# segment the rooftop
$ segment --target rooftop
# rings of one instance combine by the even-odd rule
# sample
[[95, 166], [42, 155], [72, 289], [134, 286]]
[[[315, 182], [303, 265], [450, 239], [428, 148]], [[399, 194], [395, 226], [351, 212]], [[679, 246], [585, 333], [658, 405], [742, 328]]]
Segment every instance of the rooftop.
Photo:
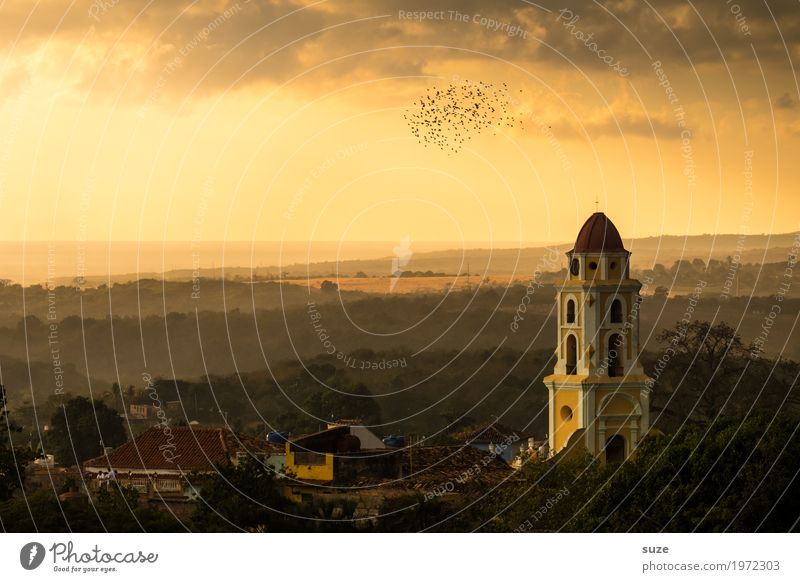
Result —
[[366, 466], [344, 483], [338, 483], [351, 488], [367, 488], [374, 487], [410, 490], [427, 490], [440, 486], [444, 486], [451, 481], [460, 489], [475, 486], [484, 487], [496, 485], [504, 481], [519, 479], [513, 468], [500, 458], [467, 445], [455, 446], [409, 447], [374, 456], [375, 463], [385, 462], [391, 459], [398, 463], [402, 476], [387, 477], [379, 471], [370, 471]]
[[211, 471], [217, 465], [230, 463], [238, 452], [262, 452], [283, 450], [282, 446], [277, 447], [249, 436], [239, 435], [225, 428], [192, 426], [171, 426], [168, 431], [159, 425], [144, 432], [134, 439], [114, 449], [107, 455], [102, 455], [86, 461], [83, 467], [134, 471], [179, 470], [186, 472], [197, 471]]
[[576, 239], [573, 251], [577, 253], [594, 252], [621, 252], [625, 251], [624, 245], [618, 230], [610, 219], [603, 212], [594, 212], [587, 220], [582, 227]]
[[496, 421], [491, 421], [482, 425], [472, 426], [458, 432], [454, 436], [460, 440], [469, 444], [478, 443], [489, 442], [497, 444], [507, 440], [510, 442], [525, 439], [532, 435], [525, 434], [521, 434], [520, 431], [515, 430]]

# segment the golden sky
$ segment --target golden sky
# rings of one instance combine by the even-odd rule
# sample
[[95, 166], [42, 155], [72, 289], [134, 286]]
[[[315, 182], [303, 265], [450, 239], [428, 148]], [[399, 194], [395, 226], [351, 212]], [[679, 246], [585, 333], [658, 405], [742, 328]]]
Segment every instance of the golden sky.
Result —
[[[736, 3], [721, 0], [573, 2], [567, 14], [560, 3], [505, 0], [448, 2], [371, 0], [300, 2], [257, 0], [186, 2], [13, 0], [0, 3], [0, 201], [4, 240], [386, 240], [544, 242], [570, 240], [598, 201], [626, 237], [672, 234], [785, 232], [800, 229], [798, 80], [800, 17], [796, 2]], [[403, 116], [428, 89], [468, 81], [507, 85], [522, 127], [478, 134], [454, 154], [423, 146], [412, 135]]]

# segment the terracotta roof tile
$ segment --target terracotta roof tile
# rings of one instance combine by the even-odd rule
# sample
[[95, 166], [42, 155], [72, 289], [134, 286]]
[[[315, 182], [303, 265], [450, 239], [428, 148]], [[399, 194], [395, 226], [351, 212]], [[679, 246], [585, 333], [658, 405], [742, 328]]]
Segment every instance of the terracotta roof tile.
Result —
[[278, 450], [268, 444], [243, 435], [238, 435], [225, 428], [188, 426], [173, 426], [166, 430], [159, 425], [146, 431], [134, 439], [116, 448], [111, 453], [85, 461], [84, 468], [112, 468], [119, 471], [130, 470], [155, 470], [210, 471], [216, 465], [229, 463], [238, 451], [251, 451]]
[[413, 474], [409, 476], [406, 485], [415, 488], [433, 485], [461, 476], [472, 467], [478, 470], [474, 473], [474, 482], [485, 484], [495, 484], [513, 477], [516, 473], [505, 461], [491, 454], [469, 446], [436, 446], [407, 448], [404, 452], [405, 462], [408, 468], [413, 468]]
[[492, 421], [482, 425], [472, 426], [458, 432], [453, 436], [463, 442], [472, 443], [492, 442], [498, 444], [506, 440], [512, 442], [529, 438], [529, 434], [522, 434], [518, 431], [511, 428], [496, 421]]
[[411, 489], [418, 490], [432, 488], [458, 479], [459, 486], [493, 486], [506, 481], [515, 481], [519, 479], [517, 472], [503, 460], [489, 453], [467, 445], [453, 446], [412, 447], [395, 451], [388, 454], [398, 456], [401, 463], [403, 476], [389, 479], [365, 472], [348, 485], [353, 486], [366, 487], [374, 485], [379, 486], [387, 486], [394, 489]]

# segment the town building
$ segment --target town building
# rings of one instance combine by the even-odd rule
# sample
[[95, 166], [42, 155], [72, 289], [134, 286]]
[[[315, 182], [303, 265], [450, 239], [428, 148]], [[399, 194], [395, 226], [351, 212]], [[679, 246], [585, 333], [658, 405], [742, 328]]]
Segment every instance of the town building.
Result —
[[101, 488], [110, 486], [113, 482], [136, 489], [143, 500], [157, 500], [165, 502], [183, 502], [190, 501], [197, 497], [198, 491], [192, 476], [216, 473], [217, 467], [236, 464], [248, 457], [252, 457], [272, 467], [278, 475], [284, 466], [284, 446], [270, 444], [262, 440], [235, 433], [226, 428], [189, 425], [185, 426], [152, 427], [133, 439], [116, 448], [108, 450], [101, 456], [85, 461], [83, 465], [87, 486], [93, 492]]
[[80, 483], [81, 477], [79, 469], [71, 467], [66, 467], [56, 464], [53, 455], [48, 454], [41, 458], [38, 458], [29, 463], [25, 468], [25, 489], [26, 493], [30, 493], [38, 491], [52, 490], [59, 491], [71, 484], [75, 484]]
[[514, 459], [520, 456], [521, 452], [536, 447], [534, 436], [510, 428], [494, 420], [476, 427], [470, 427], [455, 434], [456, 439], [481, 451], [493, 454], [508, 463], [512, 463]]
[[[286, 455], [285, 470], [286, 474], [300, 481], [310, 481], [330, 483], [363, 464], [365, 459], [370, 460], [378, 457], [387, 450], [387, 446], [365, 426], [342, 424], [330, 424], [325, 430], [292, 438], [286, 444]], [[371, 461], [372, 471], [377, 469], [377, 462]]]
[[568, 268], [566, 279], [557, 292], [557, 307], [558, 313], [556, 362], [553, 374], [543, 380], [549, 391], [549, 449], [553, 454], [573, 445], [585, 447], [589, 452], [607, 462], [621, 462], [629, 456], [649, 427], [649, 394], [646, 384], [647, 378], [640, 363], [639, 308], [641, 283], [630, 276], [630, 252], [626, 250], [617, 228], [602, 212], [596, 212], [583, 224], [572, 250], [567, 252]]
[[[373, 519], [387, 499], [420, 496], [429, 499], [439, 499], [485, 491], [486, 486], [496, 486], [505, 481], [518, 478], [511, 466], [502, 459], [500, 444], [494, 451], [482, 450], [467, 443], [457, 446], [426, 446], [412, 445], [396, 448], [387, 446], [366, 427], [357, 425], [333, 424], [323, 431], [290, 439], [286, 446], [286, 477], [282, 482], [284, 496], [294, 501], [319, 507], [339, 508], [331, 517], [338, 520], [344, 507], [354, 506], [353, 519]], [[505, 437], [510, 441], [517, 442], [514, 438]]]

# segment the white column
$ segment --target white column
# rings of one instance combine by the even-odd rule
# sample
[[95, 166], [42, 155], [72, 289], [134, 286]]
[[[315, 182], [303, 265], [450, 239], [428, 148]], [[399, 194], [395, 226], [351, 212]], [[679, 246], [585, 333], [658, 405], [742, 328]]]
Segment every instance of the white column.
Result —
[[649, 390], [646, 386], [640, 390], [641, 419], [641, 429], [644, 434], [649, 430]]
[[606, 421], [601, 416], [598, 420], [598, 441], [599, 441], [597, 450], [595, 452], [596, 456], [600, 454], [604, 447], [606, 442]]
[[548, 385], [548, 404], [549, 418], [548, 431], [549, 429], [548, 438], [548, 442], [550, 454], [554, 454], [556, 452], [554, 443], [555, 416], [556, 412], [554, 409], [554, 392], [552, 387]]
[[631, 450], [633, 450], [638, 442], [638, 421], [632, 418], [629, 424], [631, 441]]
[[589, 451], [595, 452], [597, 448], [596, 443], [597, 419], [596, 411], [595, 390], [595, 386], [591, 386], [586, 389], [582, 390], [584, 403], [583, 409], [584, 411], [584, 426], [586, 430], [586, 444]]

